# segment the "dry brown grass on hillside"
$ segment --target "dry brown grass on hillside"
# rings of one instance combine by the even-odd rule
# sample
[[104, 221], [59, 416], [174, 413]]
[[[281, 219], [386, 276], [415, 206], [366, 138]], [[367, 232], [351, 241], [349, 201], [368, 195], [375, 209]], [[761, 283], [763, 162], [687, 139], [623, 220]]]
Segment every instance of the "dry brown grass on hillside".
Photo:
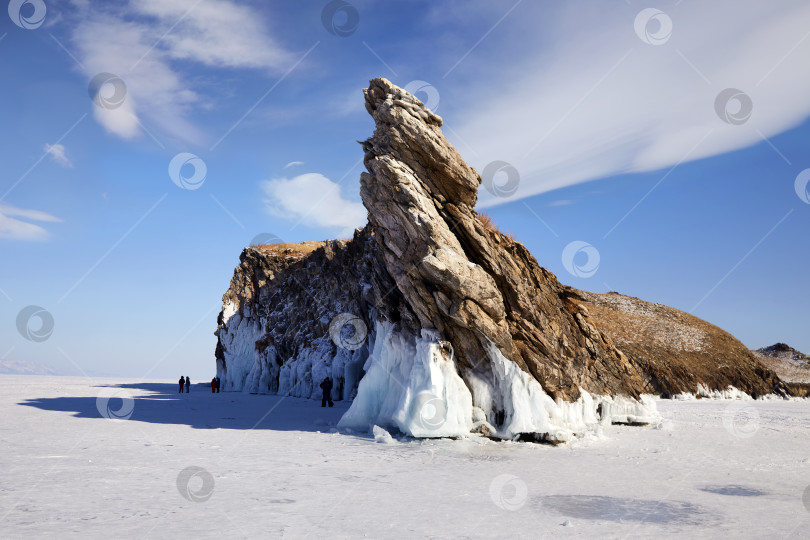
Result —
[[324, 242], [307, 241], [309, 242], [295, 243], [266, 244], [251, 246], [265, 253], [276, 255], [295, 256], [304, 256], [323, 246]]
[[588, 321], [610, 338], [640, 371], [649, 375], [649, 392], [673, 395], [683, 392], [696, 393], [698, 384], [703, 384], [712, 389], [724, 389], [731, 385], [752, 395], [764, 395], [772, 392], [775, 379], [747, 348], [730, 334], [703, 320], [673, 308], [614, 293], [602, 294], [576, 291], [575, 296], [589, 314]]
[[504, 236], [512, 242], [516, 242], [514, 235], [510, 233], [504, 233], [500, 231], [496, 223], [492, 219], [489, 215], [483, 212], [478, 212], [477, 214], [480, 222], [489, 230], [493, 232]]

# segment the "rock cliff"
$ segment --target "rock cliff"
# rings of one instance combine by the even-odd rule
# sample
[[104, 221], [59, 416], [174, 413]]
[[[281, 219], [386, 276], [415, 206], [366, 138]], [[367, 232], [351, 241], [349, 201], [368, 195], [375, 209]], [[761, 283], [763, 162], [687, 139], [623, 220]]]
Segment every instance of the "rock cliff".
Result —
[[482, 220], [474, 209], [481, 179], [442, 135], [442, 120], [416, 98], [384, 79], [373, 79], [365, 92], [365, 107], [376, 123], [372, 137], [362, 143], [366, 172], [361, 175], [361, 196], [370, 222], [349, 241], [247, 247], [225, 297], [218, 323], [217, 370], [227, 389], [311, 397], [319, 394], [318, 384], [327, 374], [335, 381], [334, 398], [354, 400], [340, 424], [347, 429], [367, 429], [375, 423], [415, 436], [458, 436], [474, 431], [511, 439], [563, 441], [602, 422], [644, 423], [656, 419], [654, 403], [643, 394], [696, 393], [698, 386], [722, 390], [730, 385], [754, 395], [784, 391], [778, 378], [728, 333], [682, 312], [616, 294], [598, 295], [565, 287], [521, 245]]

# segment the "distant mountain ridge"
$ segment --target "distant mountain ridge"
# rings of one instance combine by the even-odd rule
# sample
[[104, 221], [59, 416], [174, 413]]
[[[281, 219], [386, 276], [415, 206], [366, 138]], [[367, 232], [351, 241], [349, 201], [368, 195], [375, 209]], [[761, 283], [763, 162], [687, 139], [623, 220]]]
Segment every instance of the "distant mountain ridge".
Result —
[[756, 355], [760, 362], [770, 369], [777, 373], [780, 378], [786, 382], [795, 383], [810, 383], [810, 355], [805, 354], [795, 349], [784, 343], [776, 343], [776, 344], [751, 351]]
[[768, 357], [803, 361], [810, 362], [810, 356], [806, 355], [784, 343], [776, 343], [776, 344], [758, 349], [755, 352]]
[[17, 375], [59, 375], [61, 374], [47, 366], [33, 362], [18, 360], [0, 360], [0, 374], [6, 375], [10, 374]]

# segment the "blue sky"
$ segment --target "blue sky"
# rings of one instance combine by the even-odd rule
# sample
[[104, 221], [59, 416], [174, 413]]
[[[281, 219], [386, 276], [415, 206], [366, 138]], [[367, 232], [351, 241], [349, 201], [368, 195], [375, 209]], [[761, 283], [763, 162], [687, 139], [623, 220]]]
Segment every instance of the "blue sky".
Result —
[[[804, 2], [659, 2], [654, 8], [634, 0], [605, 2], [260, 2], [221, 0], [149, 0], [111, 3], [82, 0], [13, 1], [0, 19], [0, 159], [0, 359], [42, 363], [63, 372], [143, 377], [212, 376], [217, 312], [242, 248], [258, 234], [269, 233], [289, 242], [347, 236], [365, 221], [358, 193], [362, 153], [357, 141], [370, 136], [374, 125], [364, 109], [361, 89], [376, 75], [412, 89], [445, 120], [445, 134], [479, 172], [496, 160], [514, 167], [489, 177], [491, 191], [482, 188], [479, 205], [565, 283], [595, 292], [613, 290], [687, 310], [728, 330], [752, 348], [783, 341], [810, 353], [808, 325], [810, 200], [802, 171], [809, 168], [810, 122], [810, 8]], [[42, 306], [54, 319], [48, 339], [26, 339], [17, 328], [18, 314], [29, 305]], [[204, 163], [204, 180], [191, 186], [169, 176], [170, 162], [182, 152], [199, 158], [179, 169], [186, 180]]]

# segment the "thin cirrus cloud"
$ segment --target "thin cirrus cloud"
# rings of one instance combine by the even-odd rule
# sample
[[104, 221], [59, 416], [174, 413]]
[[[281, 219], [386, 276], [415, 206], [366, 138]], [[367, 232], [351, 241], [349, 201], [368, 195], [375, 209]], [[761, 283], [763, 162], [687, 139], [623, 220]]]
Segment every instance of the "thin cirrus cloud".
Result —
[[0, 203], [0, 238], [13, 240], [30, 241], [42, 241], [47, 239], [49, 235], [48, 231], [44, 228], [29, 221], [50, 222], [61, 222], [60, 219], [44, 212], [35, 210], [18, 208], [4, 203]]
[[59, 144], [53, 144], [55, 145], [45, 144], [44, 151], [51, 156], [51, 159], [61, 166], [69, 168], [73, 167], [71, 160], [67, 157], [65, 145]]
[[95, 118], [107, 131], [124, 139], [129, 139], [142, 135], [144, 130], [161, 132], [180, 140], [201, 143], [206, 139], [203, 131], [188, 119], [195, 108], [205, 101], [179, 71], [190, 61], [212, 68], [240, 68], [265, 70], [275, 73], [290, 65], [291, 54], [271, 37], [256, 10], [229, 0], [178, 0], [171, 2], [160, 0], [146, 0], [119, 5], [83, 0], [72, 0], [78, 16], [70, 39], [76, 49], [82, 72], [89, 80], [101, 73], [110, 73], [121, 79], [126, 86], [126, 98], [110, 107], [94, 107]]
[[323, 175], [316, 173], [306, 173], [290, 179], [284, 178], [263, 181], [260, 185], [266, 197], [265, 201], [266, 209], [270, 214], [290, 221], [299, 222], [311, 227], [337, 229], [341, 235], [350, 235], [354, 229], [365, 225], [367, 220], [367, 211], [362, 204], [344, 199], [340, 192], [340, 186]]
[[[474, 100], [455, 129], [462, 149], [472, 150], [479, 171], [490, 161], [504, 160], [515, 166], [522, 176], [518, 190], [508, 198], [497, 198], [482, 190], [481, 206], [489, 206], [616, 174], [651, 171], [752, 146], [802, 123], [810, 114], [810, 40], [810, 5], [800, 0], [770, 3], [748, 0], [736, 2], [686, 2], [668, 8], [673, 30], [663, 45], [646, 44], [635, 32], [634, 21], [641, 8], [607, 6], [597, 2], [564, 6], [548, 24], [546, 42], [524, 56], [526, 60], [486, 79], [497, 84], [477, 84], [470, 96]], [[736, 126], [722, 121], [715, 109], [715, 99], [725, 88], [738, 88], [752, 98], [753, 112], [748, 122]], [[727, 112], [735, 113], [739, 103], [731, 101]], [[785, 163], [775, 150], [774, 165]], [[658, 31], [654, 20], [649, 30]]]

